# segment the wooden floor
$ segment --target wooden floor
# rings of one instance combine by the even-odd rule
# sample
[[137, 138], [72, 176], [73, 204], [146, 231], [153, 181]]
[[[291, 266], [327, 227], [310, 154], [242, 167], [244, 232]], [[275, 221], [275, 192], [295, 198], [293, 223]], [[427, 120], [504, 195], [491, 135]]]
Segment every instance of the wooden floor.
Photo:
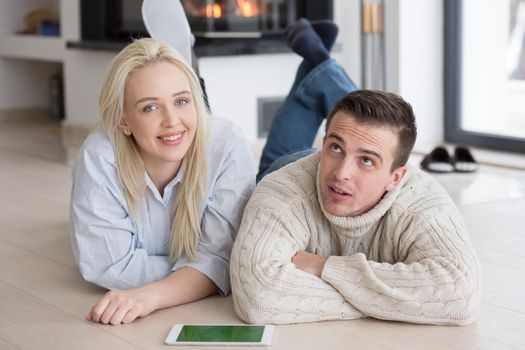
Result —
[[[104, 291], [82, 280], [74, 263], [68, 235], [68, 208], [70, 185], [70, 166], [59, 162], [0, 147], [0, 349], [151, 349], [164, 348], [163, 342], [172, 324], [179, 323], [240, 323], [233, 312], [231, 298], [212, 297], [199, 302], [159, 311], [128, 326], [106, 326], [85, 321], [83, 317]], [[271, 349], [525, 349], [525, 172], [484, 166], [479, 173], [468, 175], [445, 175], [437, 178], [451, 194], [465, 216], [471, 237], [481, 258], [484, 276], [484, 293], [479, 321], [467, 327], [445, 327], [413, 325], [369, 319], [340, 322], [328, 322], [277, 327]]]

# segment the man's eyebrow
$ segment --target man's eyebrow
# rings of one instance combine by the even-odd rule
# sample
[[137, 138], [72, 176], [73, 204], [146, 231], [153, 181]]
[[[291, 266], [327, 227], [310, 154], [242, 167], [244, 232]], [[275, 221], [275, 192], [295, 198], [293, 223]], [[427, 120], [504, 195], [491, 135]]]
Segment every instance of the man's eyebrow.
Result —
[[361, 148], [357, 150], [359, 151], [357, 152], [362, 153], [374, 156], [374, 157], [378, 158], [381, 163], [383, 163], [383, 157], [377, 152], [372, 150], [364, 149]]
[[[142, 102], [149, 101], [155, 101], [159, 99], [156, 97], [144, 97], [140, 99], [136, 102], [136, 105]], [[174, 97], [185, 94], [189, 94], [190, 92], [187, 90], [183, 90], [178, 92], [177, 92], [172, 95], [172, 97]]]
[[[382, 164], [383, 162], [383, 157], [377, 152], [372, 150], [360, 148], [358, 150], [359, 153], [367, 154], [373, 156], [378, 159]], [[344, 146], [346, 146], [346, 142], [341, 136], [336, 133], [332, 132], [333, 133], [328, 134], [327, 138], [334, 138]]]
[[336, 133], [332, 132], [329, 134], [328, 134], [327, 138], [334, 138], [339, 142], [343, 144], [345, 147], [346, 145], [346, 141], [340, 136]]

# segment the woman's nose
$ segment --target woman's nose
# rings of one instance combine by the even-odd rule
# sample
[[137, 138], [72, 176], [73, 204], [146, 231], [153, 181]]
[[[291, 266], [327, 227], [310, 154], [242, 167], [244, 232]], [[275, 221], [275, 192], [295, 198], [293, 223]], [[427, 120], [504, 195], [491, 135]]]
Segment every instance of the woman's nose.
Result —
[[179, 112], [177, 111], [173, 108], [167, 108], [163, 116], [162, 125], [162, 126], [167, 127], [176, 126], [180, 119], [178, 115]]

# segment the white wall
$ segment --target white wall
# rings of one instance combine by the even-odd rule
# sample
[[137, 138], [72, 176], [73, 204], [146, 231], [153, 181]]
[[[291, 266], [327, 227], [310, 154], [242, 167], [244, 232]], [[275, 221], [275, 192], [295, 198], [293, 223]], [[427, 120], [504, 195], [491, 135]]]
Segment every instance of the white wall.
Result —
[[[0, 57], [0, 109], [34, 108], [49, 107], [49, 83], [52, 71], [58, 65], [56, 64], [30, 60]], [[14, 0], [2, 0], [0, 3], [0, 35], [4, 36], [14, 34], [19, 31], [27, 29], [24, 20], [24, 16], [29, 12], [36, 9], [47, 8], [54, 13], [58, 11], [58, 0], [26, 0], [22, 1]], [[0, 51], [6, 51], [10, 48], [1, 47]], [[7, 45], [4, 40], [0, 45]]]
[[355, 83], [359, 86], [361, 85], [361, 25], [360, 0], [334, 0], [334, 22], [339, 26], [339, 34], [337, 39], [336, 46], [340, 46], [342, 51], [335, 54], [334, 57], [338, 60], [348, 73]]
[[94, 126], [99, 120], [98, 105], [99, 95], [106, 70], [111, 60], [116, 54], [115, 52], [105, 51], [97, 51], [78, 49], [69, 49], [65, 55], [64, 71], [65, 79], [65, 100], [66, 118], [64, 122], [66, 125], [90, 128]]
[[51, 73], [57, 65], [52, 63], [3, 58], [0, 61], [0, 109], [7, 109], [30, 108], [45, 108], [49, 106], [49, 86]]
[[253, 55], [218, 57], [204, 57], [199, 60], [199, 69], [206, 82], [206, 88], [213, 114], [232, 120], [242, 129], [249, 140], [255, 140], [257, 136], [257, 98], [266, 97], [286, 96], [294, 78], [295, 72], [300, 62], [300, 58], [293, 54], [270, 54], [266, 55]]
[[[427, 149], [443, 142], [444, 132], [444, 95], [443, 90], [444, 83], [443, 54], [444, 50], [443, 39], [443, 0], [397, 0], [399, 14], [397, 19], [399, 31], [397, 41], [398, 45], [397, 52], [391, 52], [397, 56], [398, 72], [398, 83], [392, 82], [391, 88], [411, 104], [415, 112], [418, 128], [418, 136], [415, 149]], [[396, 56], [391, 59], [396, 62]]]

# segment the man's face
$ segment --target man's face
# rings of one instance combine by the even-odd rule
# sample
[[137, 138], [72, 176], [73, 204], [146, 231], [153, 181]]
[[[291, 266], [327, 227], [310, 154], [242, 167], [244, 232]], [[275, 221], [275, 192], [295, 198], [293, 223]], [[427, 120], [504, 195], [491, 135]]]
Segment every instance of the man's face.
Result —
[[358, 124], [353, 117], [343, 112], [337, 112], [331, 121], [325, 138], [321, 155], [320, 168], [321, 198], [324, 209], [332, 215], [341, 216], [357, 216], [365, 213], [374, 207], [381, 199], [386, 191], [392, 190], [402, 179], [406, 171], [406, 166], [390, 171], [396, 153], [398, 142], [398, 136], [391, 128], [371, 125]]

